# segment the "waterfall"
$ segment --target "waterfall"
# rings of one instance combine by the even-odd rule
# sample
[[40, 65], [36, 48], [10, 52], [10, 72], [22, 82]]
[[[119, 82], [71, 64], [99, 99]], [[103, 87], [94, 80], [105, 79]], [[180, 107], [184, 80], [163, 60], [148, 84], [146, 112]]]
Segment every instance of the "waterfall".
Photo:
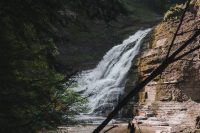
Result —
[[95, 68], [91, 70], [84, 71], [80, 74], [78, 80], [77, 78], [78, 87], [74, 89], [78, 92], [80, 92], [83, 96], [88, 97], [89, 101], [88, 105], [90, 108], [90, 113], [93, 114], [103, 114], [107, 112], [105, 111], [111, 111], [116, 105], [119, 102], [120, 98], [123, 94], [128, 72], [131, 67], [132, 63], [132, 61], [137, 54], [139, 53], [140, 45], [144, 37], [149, 33], [151, 29], [147, 29], [145, 30], [141, 30], [137, 31], [134, 35], [130, 36], [128, 39], [124, 40], [122, 44], [115, 46], [110, 50], [109, 50], [103, 58]]

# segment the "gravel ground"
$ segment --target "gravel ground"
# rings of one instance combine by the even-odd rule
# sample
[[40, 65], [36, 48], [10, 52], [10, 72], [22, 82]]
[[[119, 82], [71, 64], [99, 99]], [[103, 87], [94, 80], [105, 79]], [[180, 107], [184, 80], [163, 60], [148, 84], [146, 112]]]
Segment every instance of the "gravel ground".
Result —
[[[119, 125], [114, 124], [116, 125], [112, 125], [106, 126], [106, 128], [100, 133], [104, 133], [106, 130], [107, 132], [108, 133], [129, 133], [128, 130], [127, 126], [129, 125], [127, 124], [117, 124]], [[92, 133], [97, 126], [93, 125], [89, 125], [85, 126], [81, 126], [69, 127], [68, 132], [69, 133]], [[111, 130], [107, 131], [109, 129], [112, 128]], [[64, 133], [66, 132], [61, 132]]]
[[[92, 133], [97, 126], [98, 125], [87, 125], [85, 126], [79, 125], [71, 127], [64, 127], [66, 126], [60, 127], [58, 128], [61, 129], [56, 131], [52, 131], [46, 132], [48, 131], [42, 132], [39, 133]], [[99, 133], [130, 133], [130, 130], [128, 128], [128, 124], [126, 123], [122, 123], [120, 124], [115, 124], [106, 126], [104, 130], [101, 132]], [[138, 126], [140, 127], [136, 126], [136, 132], [134, 133], [153, 133], [158, 132], [164, 129], [167, 129], [167, 127], [163, 126], [151, 126], [142, 125]], [[112, 129], [110, 130], [108, 131], [108, 129]], [[113, 127], [114, 125], [114, 129]], [[105, 132], [106, 130], [107, 132]]]

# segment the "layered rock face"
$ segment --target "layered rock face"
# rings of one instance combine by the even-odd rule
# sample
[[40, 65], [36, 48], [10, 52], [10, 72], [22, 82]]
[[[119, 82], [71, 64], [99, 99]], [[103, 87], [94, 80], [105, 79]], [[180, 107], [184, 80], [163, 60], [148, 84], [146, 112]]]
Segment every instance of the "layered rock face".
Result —
[[[147, 85], [138, 95], [138, 102], [142, 109], [147, 108], [153, 111], [156, 117], [164, 119], [172, 127], [171, 131], [179, 132], [179, 130], [190, 129], [194, 129], [198, 127], [198, 116], [200, 116], [200, 50], [196, 50], [196, 51], [170, 65], [166, 70]], [[133, 67], [132, 71], [137, 71], [139, 76], [139, 80], [143, 80], [157, 67], [158, 67], [165, 58], [171, 42], [173, 36], [179, 23], [179, 19], [175, 20], [174, 19], [163, 22], [156, 26], [151, 37], [150, 42], [146, 44], [145, 48], [142, 52], [137, 62], [137, 67]], [[180, 29], [174, 45], [171, 52], [172, 53], [178, 48], [193, 35], [196, 29], [200, 29], [200, 0], [194, 0], [190, 6], [189, 10], [187, 12], [182, 25]], [[200, 44], [200, 36], [188, 46], [186, 50], [181, 53], [184, 53], [197, 46]]]

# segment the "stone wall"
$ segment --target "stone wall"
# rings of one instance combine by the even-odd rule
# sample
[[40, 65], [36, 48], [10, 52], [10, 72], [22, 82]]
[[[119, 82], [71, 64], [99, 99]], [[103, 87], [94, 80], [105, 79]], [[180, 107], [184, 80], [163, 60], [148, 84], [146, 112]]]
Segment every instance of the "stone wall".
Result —
[[[158, 117], [163, 116], [163, 113], [167, 114], [165, 119], [172, 124], [176, 121], [180, 121], [179, 125], [184, 125], [189, 126], [193, 128], [195, 127], [195, 121], [198, 115], [200, 116], [200, 60], [200, 50], [197, 50], [180, 60], [170, 65], [163, 73], [158, 76], [152, 81], [138, 94], [138, 98], [139, 104], [144, 106], [148, 106], [153, 109]], [[140, 80], [144, 79], [157, 67], [158, 67], [165, 58], [170, 44], [173, 36], [177, 27], [179, 23], [179, 19], [175, 20], [170, 20], [161, 23], [154, 28], [150, 43], [146, 44], [146, 49], [142, 51], [142, 52], [137, 63], [138, 66], [133, 68], [134, 70], [137, 69]], [[199, 12], [200, 8], [199, 4], [199, 0], [193, 0], [192, 4], [187, 12], [180, 30], [176, 39], [171, 53], [179, 47], [188, 39], [193, 35], [196, 28], [200, 29], [200, 14]], [[199, 37], [191, 43], [183, 53], [196, 46], [200, 44], [200, 37]], [[186, 108], [185, 112], [182, 107]], [[180, 114], [180, 120], [178, 114]]]

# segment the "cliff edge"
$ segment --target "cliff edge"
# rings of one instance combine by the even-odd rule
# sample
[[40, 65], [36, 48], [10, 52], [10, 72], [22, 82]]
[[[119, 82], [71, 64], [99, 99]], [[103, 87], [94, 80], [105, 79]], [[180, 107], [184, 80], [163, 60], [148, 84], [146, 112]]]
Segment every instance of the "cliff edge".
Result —
[[[141, 120], [140, 126], [154, 126], [158, 127], [163, 126], [163, 128], [159, 128], [159, 131], [165, 130], [169, 132], [192, 132], [197, 131], [200, 126], [200, 69], [200, 50], [196, 50], [196, 51], [192, 53], [180, 60], [172, 64], [161, 74], [152, 81], [140, 92], [139, 91], [137, 99], [138, 101], [138, 106], [134, 108], [134, 114], [138, 115], [148, 120]], [[142, 51], [136, 64], [137, 67], [133, 66], [132, 71], [136, 71], [139, 77], [138, 81], [139, 80], [145, 79], [163, 60], [166, 56], [167, 52], [173, 36], [179, 23], [179, 18], [184, 7], [183, 5], [177, 5], [176, 7], [172, 8], [167, 12], [163, 21], [155, 27], [148, 43], [145, 44], [145, 47]], [[186, 13], [183, 23], [180, 29], [174, 45], [171, 51], [175, 50], [194, 34], [195, 29], [200, 29], [200, 0], [193, 0], [190, 5], [189, 9]], [[191, 43], [186, 50], [193, 48], [200, 44], [200, 37], [199, 37]], [[155, 121], [160, 121], [161, 123], [155, 124]], [[170, 127], [166, 129], [165, 126]], [[166, 124], [161, 124], [164, 122]]]

